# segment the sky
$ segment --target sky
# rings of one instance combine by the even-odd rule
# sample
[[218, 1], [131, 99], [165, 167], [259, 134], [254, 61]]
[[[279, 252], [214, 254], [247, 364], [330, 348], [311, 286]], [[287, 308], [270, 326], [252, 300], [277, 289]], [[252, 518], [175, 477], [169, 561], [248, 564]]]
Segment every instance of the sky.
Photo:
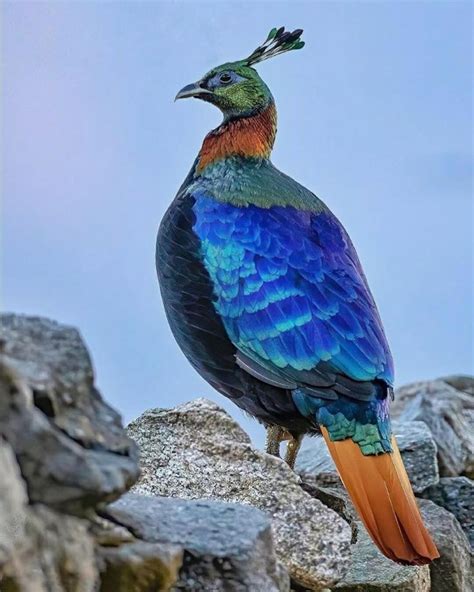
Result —
[[149, 408], [173, 406], [203, 395], [225, 407], [261, 446], [264, 430], [205, 383], [187, 363], [174, 341], [165, 319], [154, 268], [155, 237], [160, 220], [188, 171], [206, 133], [220, 123], [220, 113], [210, 105], [195, 100], [172, 102], [177, 91], [218, 64], [247, 56], [275, 25], [304, 29], [305, 48], [265, 62], [257, 68], [275, 96], [279, 118], [278, 135], [272, 159], [275, 165], [319, 195], [343, 222], [357, 248], [382, 316], [395, 361], [397, 384], [455, 373], [473, 372], [472, 51], [472, 4], [460, 1], [374, 2], [2, 2], [2, 39], [2, 306], [4, 310], [45, 316], [79, 328], [92, 353], [98, 384], [105, 398], [129, 421]]

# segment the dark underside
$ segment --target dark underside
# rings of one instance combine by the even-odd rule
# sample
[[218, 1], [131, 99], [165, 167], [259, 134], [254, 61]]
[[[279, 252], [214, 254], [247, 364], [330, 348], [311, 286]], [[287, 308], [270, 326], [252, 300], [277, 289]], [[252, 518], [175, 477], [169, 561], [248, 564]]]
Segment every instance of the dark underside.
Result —
[[193, 231], [194, 217], [193, 209], [194, 199], [190, 194], [180, 192], [166, 213], [161, 224], [157, 239], [156, 262], [159, 281], [167, 318], [175, 338], [186, 357], [203, 378], [222, 394], [233, 400], [236, 405], [265, 424], [278, 424], [294, 433], [318, 432], [317, 425], [301, 415], [294, 404], [291, 392], [262, 382], [241, 369], [236, 362], [236, 349], [228, 337], [222, 322], [214, 308], [212, 284], [207, 271], [199, 258], [199, 240]]

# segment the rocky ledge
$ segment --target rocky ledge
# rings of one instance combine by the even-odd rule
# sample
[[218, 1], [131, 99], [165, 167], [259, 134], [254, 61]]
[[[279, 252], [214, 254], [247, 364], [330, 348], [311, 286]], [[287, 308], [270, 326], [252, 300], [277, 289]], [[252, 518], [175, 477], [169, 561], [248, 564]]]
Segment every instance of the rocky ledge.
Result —
[[405, 567], [394, 564], [379, 553], [361, 526], [321, 439], [309, 439], [305, 444], [295, 474], [283, 462], [253, 448], [248, 436], [226, 412], [210, 401], [199, 399], [175, 408], [148, 410], [124, 430], [119, 415], [105, 403], [95, 385], [91, 360], [78, 331], [46, 319], [16, 315], [1, 316], [0, 357], [0, 592], [139, 592], [174, 591], [219, 592], [328, 591], [469, 592], [473, 536], [474, 378], [455, 376], [400, 388], [394, 408], [397, 419], [395, 430], [407, 469], [427, 524], [442, 555], [429, 567]]

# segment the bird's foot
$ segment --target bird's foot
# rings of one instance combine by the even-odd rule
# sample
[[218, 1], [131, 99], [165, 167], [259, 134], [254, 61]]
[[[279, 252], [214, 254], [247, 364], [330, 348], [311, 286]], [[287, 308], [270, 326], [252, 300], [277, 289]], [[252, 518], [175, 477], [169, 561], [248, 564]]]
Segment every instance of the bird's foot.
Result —
[[285, 435], [286, 433], [289, 438], [289, 434], [282, 427], [275, 425], [269, 425], [266, 429], [266, 442], [265, 451], [269, 454], [280, 458], [280, 442], [286, 439]]
[[295, 462], [304, 436], [300, 434], [296, 436], [292, 436], [287, 445], [287, 448], [285, 456], [285, 461], [291, 469], [294, 469]]
[[267, 427], [266, 452], [271, 455], [280, 458], [280, 443], [283, 441], [288, 440], [287, 450], [285, 456], [285, 461], [293, 470], [296, 459], [303, 437], [303, 435], [294, 436], [282, 427], [275, 425], [271, 425]]

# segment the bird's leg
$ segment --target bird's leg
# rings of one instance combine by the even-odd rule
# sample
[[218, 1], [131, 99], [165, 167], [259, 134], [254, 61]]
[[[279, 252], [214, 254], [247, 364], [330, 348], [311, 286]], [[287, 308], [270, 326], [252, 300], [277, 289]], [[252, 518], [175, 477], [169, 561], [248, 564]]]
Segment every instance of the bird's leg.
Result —
[[286, 452], [285, 457], [285, 461], [291, 469], [294, 469], [295, 462], [303, 439], [303, 434], [299, 434], [295, 436], [292, 436], [288, 443]]
[[266, 428], [266, 441], [265, 452], [273, 456], [280, 457], [280, 445], [281, 441], [285, 439], [286, 434], [286, 430], [281, 427], [277, 425], [268, 425]]

